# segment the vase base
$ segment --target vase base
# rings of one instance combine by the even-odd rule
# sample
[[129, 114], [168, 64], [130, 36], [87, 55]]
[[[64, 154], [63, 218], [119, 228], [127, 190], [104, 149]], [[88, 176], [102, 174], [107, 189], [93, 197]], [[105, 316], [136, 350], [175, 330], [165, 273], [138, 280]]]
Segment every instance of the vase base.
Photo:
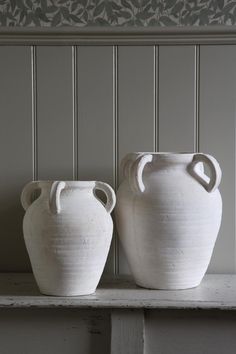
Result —
[[140, 282], [135, 282], [137, 286], [141, 287], [142, 288], [153, 290], [169, 290], [167, 291], [176, 290], [185, 290], [194, 288], [198, 287], [201, 283], [201, 281], [194, 284], [184, 285], [149, 285], [140, 284], [142, 283]]
[[49, 296], [64, 297], [73, 297], [82, 296], [91, 295], [95, 293], [96, 289], [94, 289], [86, 291], [68, 292], [48, 291], [43, 289], [39, 289], [40, 293], [43, 295]]

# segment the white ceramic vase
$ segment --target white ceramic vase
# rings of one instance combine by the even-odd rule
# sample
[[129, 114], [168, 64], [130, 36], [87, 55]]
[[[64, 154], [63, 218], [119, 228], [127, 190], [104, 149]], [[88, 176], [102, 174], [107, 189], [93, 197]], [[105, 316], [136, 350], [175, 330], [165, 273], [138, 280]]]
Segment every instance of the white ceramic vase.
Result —
[[[221, 222], [222, 208], [222, 201], [218, 188], [221, 178], [221, 171], [218, 163], [212, 156], [200, 153], [133, 153], [128, 155], [123, 159], [121, 167], [125, 178], [117, 193], [116, 219], [119, 236], [126, 254], [132, 272], [137, 284], [143, 287], [155, 289], [183, 289], [199, 286], [209, 264]], [[204, 164], [208, 166], [210, 173], [210, 179], [203, 172]]]
[[[35, 278], [40, 290], [43, 294], [63, 296], [70, 296], [90, 294], [95, 291], [103, 271], [108, 254], [112, 238], [113, 224], [110, 214], [115, 204], [115, 194], [110, 186], [102, 182], [70, 181], [38, 181], [27, 184], [22, 191], [21, 200], [23, 206], [26, 211], [23, 222], [24, 238]], [[101, 190], [106, 194], [107, 200], [106, 206], [96, 197], [95, 190]], [[32, 195], [37, 189], [41, 190], [40, 196], [31, 204]]]

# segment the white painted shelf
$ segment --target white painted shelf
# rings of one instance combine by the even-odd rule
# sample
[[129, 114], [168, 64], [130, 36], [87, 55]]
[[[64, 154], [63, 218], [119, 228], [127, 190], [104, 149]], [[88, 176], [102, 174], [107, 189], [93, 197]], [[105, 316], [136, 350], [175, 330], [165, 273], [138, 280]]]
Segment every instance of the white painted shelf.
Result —
[[105, 282], [99, 286], [95, 294], [86, 296], [72, 297], [57, 297], [41, 295], [38, 290], [32, 274], [18, 273], [0, 273], [0, 308], [26, 308], [30, 307], [43, 308], [133, 308], [180, 309], [211, 309], [236, 310], [236, 275], [206, 275], [201, 285], [197, 288], [186, 290], [173, 291], [155, 290], [149, 290], [137, 287], [131, 280], [123, 278]]

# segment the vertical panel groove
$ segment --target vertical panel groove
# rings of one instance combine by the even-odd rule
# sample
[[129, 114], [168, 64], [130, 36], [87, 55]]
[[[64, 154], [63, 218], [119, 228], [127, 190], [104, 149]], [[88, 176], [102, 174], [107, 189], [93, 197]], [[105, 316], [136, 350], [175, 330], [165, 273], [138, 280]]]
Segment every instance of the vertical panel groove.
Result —
[[77, 77], [78, 73], [77, 60], [77, 48], [76, 46], [72, 46], [72, 84], [73, 104], [73, 179], [76, 180], [78, 179], [78, 82]]
[[[119, 158], [118, 153], [119, 149], [118, 142], [119, 141], [118, 136], [118, 46], [113, 46], [113, 184], [115, 191], [116, 192], [117, 192], [118, 186], [118, 164]], [[116, 231], [115, 230], [114, 237], [114, 274], [117, 275], [119, 274], [119, 241], [118, 236]]]
[[31, 86], [32, 84], [31, 90], [32, 112], [31, 111], [32, 117], [32, 157], [33, 161], [32, 162], [32, 170], [33, 168], [32, 174], [33, 180], [37, 180], [38, 178], [38, 134], [37, 113], [37, 62], [36, 57], [37, 55], [36, 46], [31, 46]]
[[194, 137], [195, 137], [194, 146], [194, 150], [195, 152], [199, 152], [199, 148], [200, 136], [199, 134], [200, 130], [200, 119], [199, 115], [200, 109], [199, 111], [200, 103], [200, 45], [196, 45], [195, 48], [195, 108], [194, 117], [195, 125], [194, 123], [195, 128]]
[[155, 44], [154, 49], [154, 150], [155, 152], [159, 151], [159, 46], [156, 46]]

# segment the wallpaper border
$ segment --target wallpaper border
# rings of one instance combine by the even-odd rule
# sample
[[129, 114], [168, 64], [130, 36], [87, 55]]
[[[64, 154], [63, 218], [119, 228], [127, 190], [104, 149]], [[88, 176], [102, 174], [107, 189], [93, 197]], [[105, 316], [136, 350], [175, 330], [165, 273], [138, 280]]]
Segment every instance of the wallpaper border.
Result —
[[158, 27], [181, 26], [236, 25], [236, 0], [18, 0], [0, 0], [0, 26], [5, 27], [62, 27], [66, 26], [85, 27], [101, 26], [104, 27]]

